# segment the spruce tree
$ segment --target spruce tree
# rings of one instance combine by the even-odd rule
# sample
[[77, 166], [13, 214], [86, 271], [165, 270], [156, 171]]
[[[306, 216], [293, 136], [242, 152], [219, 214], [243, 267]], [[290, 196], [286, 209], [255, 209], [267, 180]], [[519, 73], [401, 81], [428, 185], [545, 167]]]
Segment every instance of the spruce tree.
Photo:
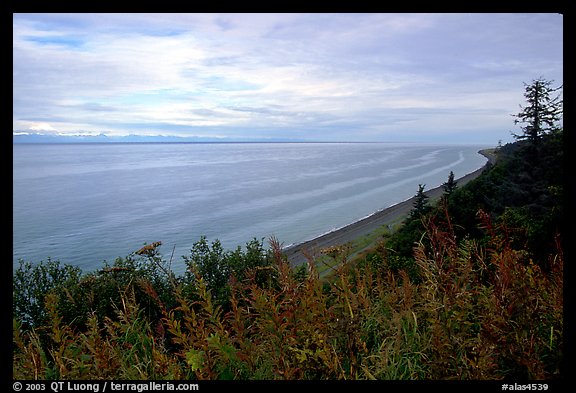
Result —
[[430, 207], [428, 204], [428, 196], [424, 192], [425, 184], [419, 184], [419, 188], [417, 193], [415, 196], [415, 200], [413, 205], [414, 207], [411, 213], [411, 218], [419, 218], [429, 211]]
[[457, 181], [454, 180], [454, 175], [453, 171], [450, 171], [450, 173], [447, 182], [443, 183], [442, 187], [443, 187], [444, 192], [444, 196], [447, 197], [451, 195], [456, 189], [457, 185]]
[[[527, 140], [530, 146], [535, 147], [544, 134], [556, 131], [560, 128], [558, 124], [562, 117], [563, 112], [562, 86], [555, 88], [551, 87], [553, 81], [546, 80], [541, 77], [539, 79], [533, 80], [531, 84], [524, 83], [525, 87], [525, 91], [524, 95], [528, 104], [525, 108], [521, 106], [522, 111], [512, 116], [516, 117], [514, 124], [520, 123], [523, 134], [519, 135], [513, 133], [514, 137], [519, 140]], [[554, 95], [557, 91], [558, 94]]]

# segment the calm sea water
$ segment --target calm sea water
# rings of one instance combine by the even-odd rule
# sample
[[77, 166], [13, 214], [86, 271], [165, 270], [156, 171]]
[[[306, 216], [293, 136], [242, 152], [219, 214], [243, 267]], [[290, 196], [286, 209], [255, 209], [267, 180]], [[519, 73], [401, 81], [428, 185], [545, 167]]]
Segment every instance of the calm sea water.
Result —
[[36, 262], [50, 258], [79, 266], [86, 272], [102, 267], [104, 259], [111, 263], [116, 257], [124, 257], [148, 243], [163, 241], [162, 252], [167, 259], [175, 246], [173, 267], [176, 272], [184, 271], [181, 255], [187, 255], [191, 246], [204, 234], [210, 242], [218, 238], [226, 248], [234, 248], [254, 238], [266, 238], [273, 235], [286, 245], [307, 240], [357, 220], [413, 196], [422, 182], [429, 189], [445, 182], [451, 169], [458, 178], [481, 167], [487, 160], [476, 152], [485, 146], [451, 146], [384, 143], [359, 144], [280, 143], [276, 144], [111, 144], [13, 145], [13, 263], [16, 267], [19, 259]]

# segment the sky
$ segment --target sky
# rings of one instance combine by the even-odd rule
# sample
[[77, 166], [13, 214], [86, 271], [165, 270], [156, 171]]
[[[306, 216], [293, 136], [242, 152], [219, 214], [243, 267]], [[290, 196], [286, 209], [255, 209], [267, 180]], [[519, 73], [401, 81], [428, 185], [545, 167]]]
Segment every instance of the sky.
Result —
[[553, 87], [563, 84], [563, 16], [559, 14], [488, 13], [338, 14], [206, 14], [41, 14], [13, 14], [13, 133], [140, 135], [163, 135], [260, 139], [281, 138], [314, 141], [384, 141], [482, 143], [512, 142], [511, 132], [520, 132], [512, 117], [524, 103], [524, 84], [541, 77], [554, 81]]

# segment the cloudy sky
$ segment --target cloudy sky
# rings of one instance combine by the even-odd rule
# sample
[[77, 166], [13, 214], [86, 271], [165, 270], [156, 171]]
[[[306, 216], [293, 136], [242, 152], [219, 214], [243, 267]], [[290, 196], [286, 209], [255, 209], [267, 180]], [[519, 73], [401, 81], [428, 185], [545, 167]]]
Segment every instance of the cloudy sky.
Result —
[[71, 134], [105, 133], [111, 135], [139, 134], [245, 138], [289, 138], [327, 141], [405, 141], [495, 143], [511, 141], [510, 131], [518, 131], [511, 116], [524, 102], [524, 83], [540, 77], [555, 81], [554, 87], [563, 83], [563, 16], [556, 14], [13, 14], [13, 131]]

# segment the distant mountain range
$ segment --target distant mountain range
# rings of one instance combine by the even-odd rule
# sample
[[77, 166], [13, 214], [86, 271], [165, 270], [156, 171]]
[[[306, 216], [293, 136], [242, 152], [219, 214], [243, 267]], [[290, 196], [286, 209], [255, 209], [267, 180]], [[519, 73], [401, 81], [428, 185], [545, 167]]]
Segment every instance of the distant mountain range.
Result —
[[69, 135], [53, 134], [31, 133], [19, 133], [15, 132], [13, 135], [13, 144], [20, 144], [47, 143], [245, 143], [300, 142], [306, 142], [303, 140], [284, 138], [272, 138], [268, 139], [258, 138], [225, 138], [203, 137], [192, 136], [190, 137], [170, 136], [156, 135], [138, 135], [112, 136], [104, 134], [90, 135]]

